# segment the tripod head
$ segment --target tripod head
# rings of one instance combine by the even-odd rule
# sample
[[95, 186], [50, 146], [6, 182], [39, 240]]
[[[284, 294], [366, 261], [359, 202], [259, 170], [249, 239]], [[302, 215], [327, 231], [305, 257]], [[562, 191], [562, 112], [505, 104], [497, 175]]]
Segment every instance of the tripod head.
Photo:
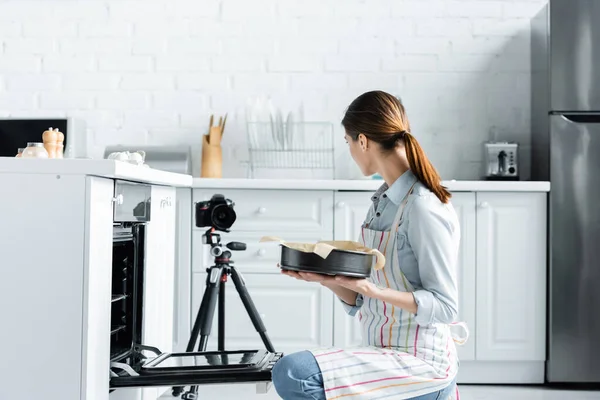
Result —
[[221, 257], [228, 260], [231, 256], [231, 251], [240, 251], [245, 251], [247, 247], [246, 243], [241, 242], [237, 242], [233, 241], [226, 244], [225, 246], [229, 251], [223, 249], [221, 242], [221, 238], [220, 234], [215, 232], [217, 230], [213, 227], [209, 228], [203, 236], [203, 244], [210, 244], [210, 254], [214, 257]]

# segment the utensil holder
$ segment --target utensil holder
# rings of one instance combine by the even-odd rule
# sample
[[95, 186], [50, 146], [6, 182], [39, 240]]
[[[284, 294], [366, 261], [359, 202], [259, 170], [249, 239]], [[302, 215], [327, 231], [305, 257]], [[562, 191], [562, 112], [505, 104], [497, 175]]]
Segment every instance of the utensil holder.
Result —
[[203, 137], [202, 144], [201, 174], [201, 177], [206, 178], [222, 178], [222, 149], [220, 145], [212, 145], [207, 142], [206, 137]]

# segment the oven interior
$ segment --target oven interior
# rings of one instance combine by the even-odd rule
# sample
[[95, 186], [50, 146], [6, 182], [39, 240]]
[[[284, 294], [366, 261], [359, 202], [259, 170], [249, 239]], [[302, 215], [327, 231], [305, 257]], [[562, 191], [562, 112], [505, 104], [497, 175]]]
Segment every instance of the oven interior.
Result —
[[113, 224], [113, 252], [112, 275], [111, 321], [110, 344], [110, 361], [127, 364], [137, 371], [144, 359], [136, 349], [136, 345], [141, 344], [142, 334], [142, 316], [144, 268], [144, 242], [146, 225], [142, 223], [123, 222]]

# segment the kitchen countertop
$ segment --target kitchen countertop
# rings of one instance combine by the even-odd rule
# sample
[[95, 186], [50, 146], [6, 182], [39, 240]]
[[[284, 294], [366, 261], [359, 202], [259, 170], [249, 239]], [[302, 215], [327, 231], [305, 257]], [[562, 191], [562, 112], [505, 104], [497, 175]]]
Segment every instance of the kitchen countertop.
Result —
[[114, 160], [100, 159], [96, 160], [90, 159], [42, 159], [28, 158], [0, 157], [0, 173], [45, 174], [78, 175], [87, 175], [132, 181], [145, 183], [178, 187], [190, 187], [193, 181], [192, 176], [162, 171], [146, 167], [133, 165], [128, 163]]
[[[268, 189], [291, 190], [325, 190], [348, 191], [375, 191], [384, 182], [380, 180], [312, 180], [254, 179], [221, 179], [193, 178], [192, 188], [221, 189]], [[550, 192], [550, 182], [532, 181], [470, 181], [448, 180], [442, 182], [451, 192], [470, 192], [474, 191], [481, 192]]]

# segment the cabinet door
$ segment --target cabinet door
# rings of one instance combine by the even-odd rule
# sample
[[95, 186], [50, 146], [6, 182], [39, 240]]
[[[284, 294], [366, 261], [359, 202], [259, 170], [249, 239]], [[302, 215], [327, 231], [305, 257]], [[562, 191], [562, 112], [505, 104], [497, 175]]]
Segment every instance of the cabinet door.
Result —
[[[159, 186], [153, 186], [151, 194], [151, 219], [147, 226], [146, 237], [146, 259], [144, 279], [144, 300], [143, 331], [142, 340], [144, 344], [159, 348], [163, 352], [171, 352], [173, 345], [173, 330], [175, 325], [174, 314], [175, 243], [175, 210], [176, 192], [175, 188]], [[156, 388], [142, 390], [144, 400], [150, 399], [155, 400], [161, 391]]]
[[[334, 235], [334, 240], [350, 240], [355, 241], [359, 239], [360, 230], [369, 209], [372, 203], [370, 192], [340, 192], [335, 194]], [[361, 344], [361, 334], [360, 325], [357, 317], [352, 317], [347, 314], [341, 305], [340, 300], [334, 297], [334, 319], [335, 323], [334, 338], [334, 345], [341, 347], [357, 346]]]
[[[272, 190], [224, 189], [204, 190], [194, 190], [193, 197], [194, 202], [207, 201], [215, 194], [221, 194], [235, 203], [234, 209], [238, 218], [231, 228], [232, 232], [258, 232], [261, 236], [270, 234], [274, 231], [317, 232], [332, 232], [331, 208], [333, 203], [333, 192], [326, 190], [313, 191], [309, 190]], [[206, 231], [206, 227], [202, 228], [194, 227]]]
[[451, 200], [458, 216], [461, 230], [461, 238], [458, 262], [457, 263], [457, 274], [459, 301], [459, 313], [458, 320], [466, 323], [470, 331], [470, 336], [468, 341], [462, 346], [457, 346], [458, 355], [460, 360], [475, 360], [476, 338], [475, 332], [476, 314], [476, 247], [477, 243], [476, 238], [476, 197], [475, 193], [463, 192], [465, 193], [453, 193]]
[[479, 360], [543, 361], [545, 357], [546, 245], [546, 193], [478, 193], [477, 198], [478, 203], [477, 220], [477, 330], [476, 353]]
[[[266, 327], [268, 335], [276, 350], [287, 353], [326, 346], [331, 346], [333, 333], [332, 308], [332, 292], [318, 284], [299, 281], [280, 274], [246, 274], [242, 272], [246, 287], [262, 320]], [[241, 349], [265, 349], [264, 345], [253, 325], [240, 299], [231, 277], [226, 284], [225, 307], [225, 348], [230, 350]], [[195, 318], [205, 291], [206, 273], [194, 273], [193, 278], [192, 310]], [[217, 349], [218, 306], [214, 314], [211, 334], [208, 343], [208, 349]]]

